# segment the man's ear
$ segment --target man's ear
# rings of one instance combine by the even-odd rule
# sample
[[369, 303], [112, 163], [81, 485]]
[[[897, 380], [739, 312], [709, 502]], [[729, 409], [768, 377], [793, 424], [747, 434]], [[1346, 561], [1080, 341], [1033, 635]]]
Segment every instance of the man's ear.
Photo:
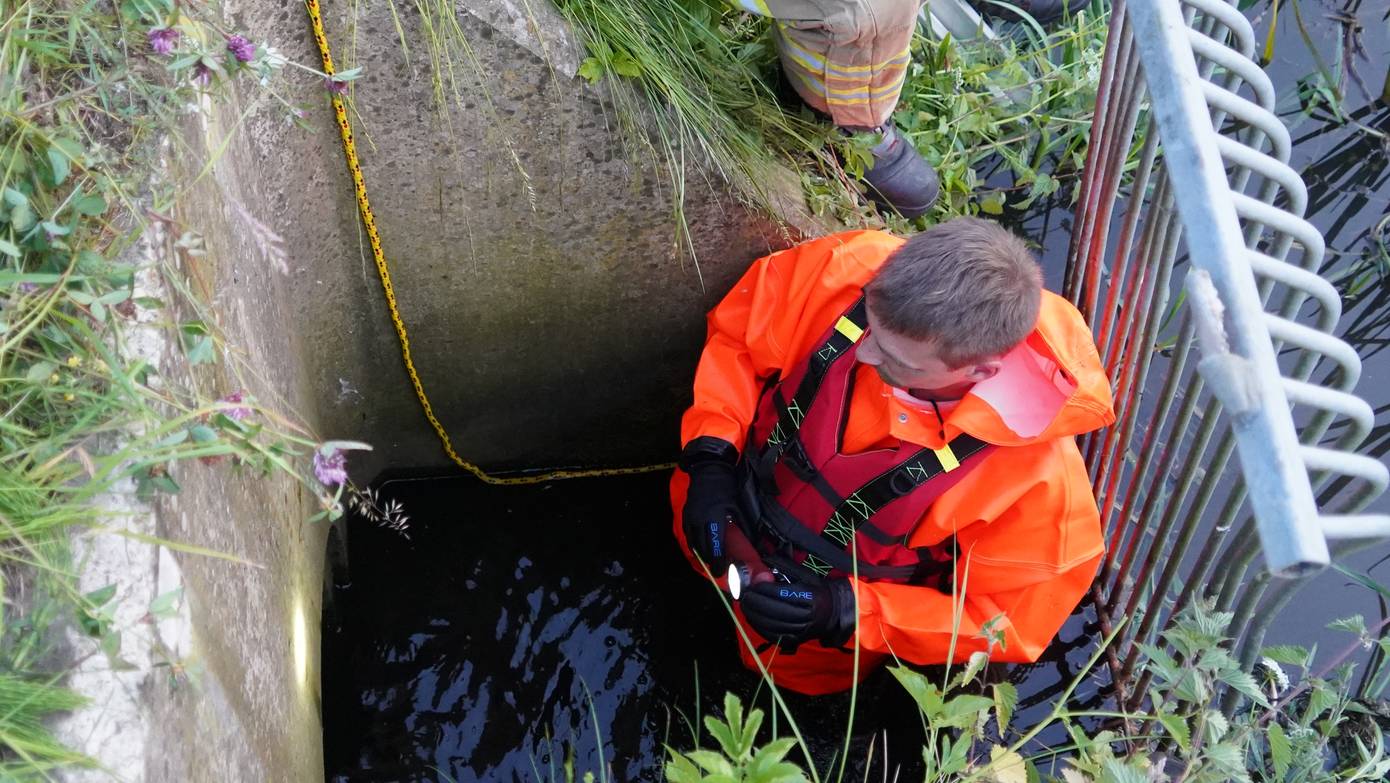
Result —
[[973, 364], [967, 372], [966, 376], [969, 381], [977, 383], [987, 380], [995, 376], [999, 372], [1002, 367], [1002, 361], [998, 359], [990, 359]]

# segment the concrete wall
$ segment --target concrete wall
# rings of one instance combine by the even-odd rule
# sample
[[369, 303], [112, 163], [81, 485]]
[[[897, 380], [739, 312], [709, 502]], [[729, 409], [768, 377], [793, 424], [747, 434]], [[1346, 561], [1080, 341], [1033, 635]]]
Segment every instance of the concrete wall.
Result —
[[[457, 4], [459, 25], [480, 65], [475, 71], [458, 45], [452, 47], [458, 96], [445, 84], [446, 105], [436, 103], [429, 53], [414, 4], [396, 3], [411, 55], [407, 64], [386, 4], [363, 4], [355, 21], [335, 15], [328, 31], [343, 67], [363, 66], [367, 75], [353, 89], [363, 166], [418, 368], [437, 414], [464, 457], [494, 468], [636, 462], [669, 458], [676, 448], [678, 412], [685, 399], [703, 329], [702, 315], [750, 260], [787, 244], [786, 230], [750, 213], [724, 192], [703, 188], [704, 175], [692, 169], [686, 212], [701, 273], [677, 242], [677, 225], [666, 177], [647, 157], [626, 155], [613, 108], [573, 72], [581, 58], [563, 23], [544, 1], [513, 5], [509, 0], [470, 0]], [[297, 298], [307, 377], [324, 402], [319, 412], [326, 432], [364, 438], [379, 449], [356, 473], [366, 478], [382, 465], [445, 466], [447, 461], [407, 385], [372, 263], [359, 236], [349, 182], [327, 125], [312, 139], [269, 124], [251, 129], [252, 152], [261, 172], [295, 171], [295, 177], [266, 179], [259, 201], [300, 250], [286, 283]], [[295, 56], [314, 57], [305, 38], [294, 43]], [[318, 123], [328, 116], [321, 98], [315, 100]], [[296, 29], [293, 12], [277, 29]]]
[[[646, 159], [627, 155], [610, 103], [574, 73], [580, 53], [556, 14], [540, 1], [461, 0], [455, 18], [481, 65], [458, 64], [458, 100], [438, 107], [415, 4], [395, 3], [412, 56], [406, 62], [386, 2], [327, 4], [329, 31], [342, 67], [366, 68], [353, 93], [364, 168], [419, 369], [437, 412], [463, 455], [490, 468], [632, 463], [670, 459], [703, 331], [703, 314], [753, 258], [788, 244], [791, 231], [748, 211], [723, 191], [703, 189], [704, 174], [692, 167], [685, 211], [704, 281], [676, 241], [677, 227], [664, 173]], [[291, 411], [319, 437], [366, 440], [377, 450], [351, 464], [358, 481], [367, 482], [384, 466], [442, 468], [448, 464], [411, 391], [365, 242], [325, 93], [317, 80], [291, 77], [286, 97], [306, 107], [310, 133], [289, 126], [279, 105], [250, 90], [191, 117], [184, 145], [170, 145], [169, 182], [188, 183], [214, 149], [218, 161], [179, 204], [174, 227], [150, 234], [140, 263], [178, 263], [230, 348], [215, 369], [184, 367], [166, 335], [144, 347], [169, 377], [193, 384], [211, 397], [246, 388], [269, 408]], [[186, 612], [130, 643], [135, 670], [113, 676], [96, 656], [79, 663], [72, 681], [97, 703], [59, 727], [65, 737], [99, 758], [107, 768], [70, 779], [304, 781], [321, 776], [318, 634], [327, 524], [304, 522], [316, 509], [313, 493], [282, 477], [266, 479], [196, 462], [178, 469], [184, 493], [151, 509], [114, 496], [135, 531], [222, 552], [236, 561], [99, 538], [78, 541], [93, 581], [115, 579], [128, 606], [120, 621], [139, 628], [147, 601], [175, 584], [186, 588]], [[299, 62], [318, 63], [300, 4], [253, 0], [229, 7], [229, 27], [271, 42]], [[205, 236], [207, 255], [179, 258], [172, 237], [190, 228]]]

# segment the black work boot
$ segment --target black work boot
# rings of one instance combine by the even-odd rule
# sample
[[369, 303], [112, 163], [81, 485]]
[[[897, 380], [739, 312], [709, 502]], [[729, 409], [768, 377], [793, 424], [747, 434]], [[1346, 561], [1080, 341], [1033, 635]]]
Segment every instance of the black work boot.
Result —
[[[1047, 24], [1061, 18], [1069, 10], [1085, 6], [1084, 0], [1010, 0], [1013, 4], [1041, 24]], [[1002, 21], [1018, 21], [1021, 17], [1011, 9], [987, 2], [971, 2], [972, 6], [983, 16]]]
[[925, 214], [939, 194], [939, 182], [936, 172], [910, 141], [902, 136], [890, 121], [876, 130], [882, 134], [881, 141], [872, 148], [873, 164], [863, 175], [870, 197], [881, 206], [893, 209], [909, 219]]

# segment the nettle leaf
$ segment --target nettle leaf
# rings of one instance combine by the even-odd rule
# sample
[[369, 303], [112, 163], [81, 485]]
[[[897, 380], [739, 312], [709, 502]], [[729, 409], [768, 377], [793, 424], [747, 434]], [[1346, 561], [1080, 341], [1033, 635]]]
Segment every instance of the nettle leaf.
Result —
[[1253, 676], [1246, 672], [1237, 670], [1223, 672], [1218, 676], [1219, 680], [1242, 694], [1260, 706], [1268, 707], [1269, 703], [1265, 695], [1261, 690]]
[[991, 750], [989, 768], [985, 778], [990, 783], [1028, 783], [1028, 770], [1025, 760], [1016, 752], [1003, 746], [994, 746]]
[[1116, 759], [1107, 759], [1102, 767], [1098, 783], [1148, 783], [1148, 776], [1146, 771], [1135, 762], [1127, 762]]
[[1367, 632], [1365, 621], [1362, 615], [1358, 614], [1336, 620], [1326, 626], [1328, 629], [1346, 631], [1361, 636], [1365, 636]]
[[966, 667], [961, 671], [956, 679], [957, 687], [969, 684], [974, 678], [984, 667], [988, 663], [989, 657], [988, 653], [981, 651], [975, 651], [968, 659]]
[[979, 714], [990, 709], [995, 704], [991, 698], [967, 694], [955, 697], [946, 703], [943, 715], [944, 721], [951, 725], [968, 725], [973, 722]]
[[1271, 758], [1274, 765], [1277, 778], [1281, 780], [1285, 778], [1290, 767], [1293, 755], [1292, 746], [1282, 727], [1276, 723], [1271, 723], [1266, 734]]
[[926, 679], [922, 674], [900, 666], [893, 666], [888, 669], [904, 688], [912, 697], [925, 717], [930, 721], [935, 721], [943, 715], [944, 703], [940, 690]]
[[1183, 674], [1182, 668], [1172, 656], [1165, 650], [1155, 645], [1141, 644], [1140, 648], [1148, 660], [1148, 666], [1164, 683], [1172, 683], [1180, 679]]
[[1191, 746], [1191, 732], [1185, 717], [1160, 711], [1157, 715], [1159, 721], [1178, 744], [1181, 749], [1185, 751], [1189, 750]]
[[995, 710], [1001, 736], [1004, 734], [1011, 720], [1012, 714], [1018, 702], [1018, 690], [1012, 683], [998, 683], [993, 685], [993, 691]]
[[1277, 645], [1264, 648], [1261, 655], [1277, 663], [1300, 666], [1305, 669], [1310, 665], [1312, 656], [1308, 649], [1298, 645]]
[[1304, 726], [1308, 726], [1325, 712], [1335, 706], [1338, 701], [1337, 695], [1321, 680], [1315, 680], [1308, 698], [1307, 707], [1299, 722]]

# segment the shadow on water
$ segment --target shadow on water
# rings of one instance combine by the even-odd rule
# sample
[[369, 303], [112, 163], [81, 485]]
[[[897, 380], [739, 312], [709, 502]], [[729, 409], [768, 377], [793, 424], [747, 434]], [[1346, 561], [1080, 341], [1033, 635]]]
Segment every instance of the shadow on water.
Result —
[[[617, 781], [660, 780], [665, 744], [690, 749], [701, 710], [711, 710], [729, 690], [771, 713], [767, 690], [738, 664], [731, 625], [712, 589], [693, 574], [673, 543], [664, 476], [637, 476], [511, 488], [486, 487], [466, 479], [388, 480], [379, 484], [383, 497], [400, 499], [413, 519], [409, 539], [361, 520], [350, 520], [346, 561], [324, 619], [323, 676], [326, 772], [330, 781], [460, 781], [566, 780], [565, 765]], [[1390, 296], [1390, 222], [1390, 110], [1344, 83], [1344, 117], [1297, 98], [1316, 68], [1298, 30], [1282, 13], [1271, 72], [1296, 139], [1292, 164], [1310, 186], [1309, 219], [1327, 235], [1329, 254], [1323, 274], [1337, 283], [1347, 302], [1339, 331], [1361, 354], [1365, 366], [1358, 390], [1375, 408], [1375, 426], [1362, 451], [1383, 458], [1390, 445]], [[848, 779], [882, 779], [885, 767], [900, 770], [902, 780], [918, 779], [923, 732], [914, 706], [890, 676], [880, 671], [860, 693]], [[1069, 620], [1044, 662], [991, 673], [1019, 683], [1022, 696], [1015, 723], [1025, 725], [1043, 716], [1090, 654], [1094, 630], [1082, 613]], [[1375, 618], [1380, 610], [1370, 592], [1329, 571], [1305, 588], [1271, 631], [1268, 642], [1309, 644], [1326, 640], [1325, 622], [1356, 611]], [[1367, 52], [1390, 52], [1390, 31], [1378, 10], [1351, 3], [1302, 0], [1305, 20], [1314, 40], [1330, 44], [1350, 34], [1344, 19], [1359, 21]], [[819, 768], [826, 769], [839, 751], [849, 710], [846, 697], [802, 698], [787, 696]], [[1016, 229], [1039, 242], [1050, 288], [1058, 287], [1071, 226], [1070, 209], [1057, 202], [1007, 217]], [[1082, 687], [1076, 701], [1092, 705], [1104, 696], [1103, 676]], [[1382, 544], [1349, 560], [1355, 569], [1369, 569], [1388, 551]], [[1248, 10], [1260, 36], [1268, 29], [1267, 3]]]

